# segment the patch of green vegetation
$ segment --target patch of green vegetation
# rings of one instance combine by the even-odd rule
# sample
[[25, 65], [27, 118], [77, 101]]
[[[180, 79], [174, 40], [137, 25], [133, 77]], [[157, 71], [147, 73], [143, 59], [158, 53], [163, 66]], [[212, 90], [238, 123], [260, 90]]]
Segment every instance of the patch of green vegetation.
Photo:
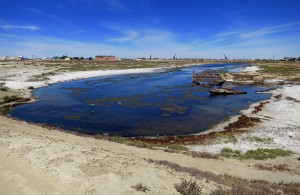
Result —
[[173, 145], [168, 145], [167, 148], [173, 151], [188, 151], [188, 148], [186, 146], [178, 144], [171, 144]]
[[250, 159], [263, 160], [269, 158], [274, 159], [279, 156], [289, 156], [294, 153], [293, 152], [288, 150], [276, 149], [262, 149], [260, 148], [256, 150], [248, 150], [242, 157], [245, 159]]
[[273, 72], [281, 72], [290, 71], [294, 68], [292, 68], [288, 66], [274, 66], [268, 65], [270, 66], [260, 66], [264, 71]]
[[233, 134], [227, 134], [217, 133], [216, 136], [216, 140], [217, 142], [230, 143], [236, 143], [238, 141], [235, 135]]
[[35, 75], [30, 79], [27, 81], [42, 81], [51, 80], [47, 77], [49, 76], [52, 76], [56, 74], [53, 70], [52, 72], [43, 73], [40, 75]]
[[11, 95], [13, 96], [4, 96], [3, 99], [2, 104], [13, 102], [17, 100], [17, 96], [15, 95]]
[[5, 92], [9, 90], [8, 89], [3, 87], [1, 87], [0, 90]]
[[141, 148], [147, 148], [151, 149], [160, 148], [165, 148], [170, 151], [187, 151], [188, 149], [186, 146], [178, 144], [165, 145], [159, 144], [153, 144], [144, 142], [140, 140], [133, 140], [129, 138], [121, 137], [117, 137], [118, 136], [114, 137], [109, 137], [108, 140], [111, 141], [124, 144]]
[[245, 140], [255, 142], [263, 142], [264, 143], [269, 142], [273, 140], [272, 138], [263, 138], [257, 137], [253, 136], [255, 137], [248, 137], [243, 140]]
[[115, 136], [117, 137], [111, 137], [110, 136], [109, 141], [111, 141], [119, 143], [126, 143], [124, 142], [128, 141], [128, 139], [123, 137], [119, 137]]
[[119, 137], [117, 136], [115, 137], [109, 137], [108, 140], [111, 141], [124, 144], [137, 147], [142, 148], [152, 148], [156, 145], [146, 143], [139, 140], [132, 140], [128, 138], [123, 137]]
[[300, 77], [294, 77], [296, 78], [292, 78], [291, 81], [300, 81]]
[[259, 67], [261, 68], [262, 72], [267, 73], [279, 75], [284, 75], [288, 76], [295, 75], [299, 75], [297, 74], [299, 71], [299, 67], [295, 66], [296, 65], [282, 64], [283, 65], [278, 64], [276, 65], [260, 65]]
[[155, 145], [143, 142], [144, 141], [136, 140], [131, 140], [127, 142], [127, 145], [134, 146], [140, 148], [148, 148], [150, 149], [154, 148]]
[[220, 155], [226, 157], [226, 158], [230, 158], [232, 157], [237, 158], [241, 156], [241, 151], [237, 150], [234, 150], [230, 148], [223, 148], [221, 151]]
[[245, 153], [240, 152], [242, 151], [237, 150], [233, 150], [229, 148], [223, 148], [221, 151], [220, 155], [229, 158], [233, 157], [234, 158], [243, 159], [247, 159], [264, 160], [269, 158], [274, 159], [277, 157], [282, 156], [288, 156], [292, 154], [293, 154], [293, 152], [288, 150], [276, 149], [264, 149], [260, 148], [255, 150], [249, 150]]

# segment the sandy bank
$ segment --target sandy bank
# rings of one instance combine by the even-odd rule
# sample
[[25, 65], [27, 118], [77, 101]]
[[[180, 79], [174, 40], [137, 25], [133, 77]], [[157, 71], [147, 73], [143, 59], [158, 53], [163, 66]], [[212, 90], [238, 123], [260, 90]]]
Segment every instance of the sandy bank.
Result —
[[[180, 173], [166, 167], [149, 163], [146, 159], [161, 160], [166, 160], [187, 167], [196, 167], [201, 170], [211, 171], [217, 174], [228, 174], [248, 179], [262, 179], [274, 182], [284, 181], [289, 182], [293, 181], [300, 182], [298, 173], [295, 170], [295, 157], [290, 157], [283, 159], [277, 159], [278, 162], [286, 161], [293, 170], [289, 172], [269, 172], [257, 170], [252, 167], [255, 162], [251, 160], [242, 162], [238, 160], [229, 159], [219, 160], [194, 158], [185, 155], [132, 147], [112, 142], [87, 137], [83, 137], [48, 129], [2, 117], [0, 117], [0, 142], [1, 166], [8, 160], [17, 162], [20, 157], [26, 164], [22, 170], [18, 171], [17, 165], [11, 164], [10, 168], [21, 174], [26, 180], [31, 181], [31, 176], [21, 172], [28, 168], [37, 170], [39, 174], [33, 172], [34, 176], [44, 178], [50, 178], [49, 185], [44, 187], [49, 190], [54, 189], [58, 190], [65, 189], [71, 189], [80, 194], [88, 193], [97, 194], [132, 194], [137, 192], [129, 186], [141, 182], [150, 188], [150, 194], [176, 194], [173, 184], [180, 182], [181, 178], [189, 179], [192, 178], [189, 174]], [[0, 178], [5, 179], [11, 178], [13, 173], [5, 171], [8, 169], [2, 166], [2, 172]], [[200, 180], [199, 182], [208, 192], [212, 189], [214, 184]], [[30, 188], [30, 183], [25, 182], [22, 189], [26, 188]], [[34, 187], [33, 191], [43, 192]], [[277, 160], [269, 160], [273, 163]], [[59, 184], [60, 188], [55, 188]]]

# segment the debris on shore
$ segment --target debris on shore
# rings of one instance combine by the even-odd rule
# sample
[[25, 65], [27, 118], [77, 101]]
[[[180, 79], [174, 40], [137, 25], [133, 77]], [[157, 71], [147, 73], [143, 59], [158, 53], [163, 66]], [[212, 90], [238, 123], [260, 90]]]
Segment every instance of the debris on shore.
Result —
[[193, 83], [199, 86], [206, 87], [210, 88], [214, 86], [221, 86], [223, 85], [225, 81], [223, 80], [219, 74], [212, 73], [211, 71], [205, 71], [202, 73], [197, 73], [193, 72]]
[[232, 95], [243, 94], [247, 94], [247, 92], [241, 91], [239, 91], [232, 89], [224, 87], [221, 88], [219, 88], [208, 91], [212, 94], [210, 95]]

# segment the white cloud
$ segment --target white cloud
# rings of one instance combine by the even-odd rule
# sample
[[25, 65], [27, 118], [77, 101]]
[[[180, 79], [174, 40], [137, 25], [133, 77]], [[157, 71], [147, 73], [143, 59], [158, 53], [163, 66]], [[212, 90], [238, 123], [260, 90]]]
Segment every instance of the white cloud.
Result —
[[261, 36], [274, 34], [282, 32], [286, 32], [294, 29], [294, 27], [298, 24], [296, 23], [287, 23], [282, 25], [274, 26], [263, 28], [251, 31], [242, 33], [238, 35], [242, 38], [246, 38], [261, 37]]
[[28, 26], [22, 25], [0, 25], [0, 29], [7, 30], [26, 30], [35, 31], [40, 29], [39, 27], [31, 25], [26, 25]]
[[115, 38], [111, 38], [108, 40], [115, 42], [132, 42], [136, 40], [139, 36], [139, 33], [135, 31], [131, 30], [128, 30], [121, 32], [123, 34], [123, 36]]
[[277, 34], [283, 32], [287, 32], [295, 30], [299, 30], [299, 22], [291, 22], [293, 23], [288, 23], [279, 25], [266, 27], [262, 28], [249, 28], [239, 29], [232, 31], [225, 31], [220, 33], [216, 35], [216, 37], [225, 39], [226, 38], [234, 38], [247, 39], [260, 37], [268, 35]]
[[172, 43], [172, 45], [180, 43], [178, 39], [176, 39], [176, 35], [171, 32], [166, 30], [148, 29], [125, 29], [125, 30], [120, 27], [109, 26], [107, 27], [113, 30], [118, 34], [121, 34], [121, 36], [108, 38], [108, 41], [120, 43], [125, 43], [137, 46], [151, 47], [153, 45], [157, 45], [157, 47], [160, 47], [165, 46], [171, 43]]

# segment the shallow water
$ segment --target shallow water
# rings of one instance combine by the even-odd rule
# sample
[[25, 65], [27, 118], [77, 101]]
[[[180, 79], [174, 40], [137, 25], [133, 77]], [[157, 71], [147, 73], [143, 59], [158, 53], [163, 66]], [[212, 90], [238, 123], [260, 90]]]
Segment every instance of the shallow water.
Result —
[[36, 89], [32, 94], [39, 97], [39, 101], [29, 104], [18, 106], [11, 111], [10, 115], [23, 120], [37, 123], [41, 123], [53, 126], [88, 134], [104, 134], [126, 136], [146, 136], [169, 135], [178, 135], [194, 133], [203, 131], [233, 115], [239, 114], [240, 110], [245, 109], [252, 103], [270, 98], [270, 94], [256, 94], [255, 92], [265, 89], [264, 87], [254, 85], [238, 86], [230, 86], [237, 90], [249, 92], [245, 95], [219, 96], [210, 96], [209, 88], [204, 88], [197, 86], [192, 83], [192, 71], [200, 72], [204, 70], [213, 70], [219, 72], [238, 72], [248, 64], [212, 64], [171, 70], [165, 72], [111, 76], [100, 77], [57, 84], [42, 88]]

